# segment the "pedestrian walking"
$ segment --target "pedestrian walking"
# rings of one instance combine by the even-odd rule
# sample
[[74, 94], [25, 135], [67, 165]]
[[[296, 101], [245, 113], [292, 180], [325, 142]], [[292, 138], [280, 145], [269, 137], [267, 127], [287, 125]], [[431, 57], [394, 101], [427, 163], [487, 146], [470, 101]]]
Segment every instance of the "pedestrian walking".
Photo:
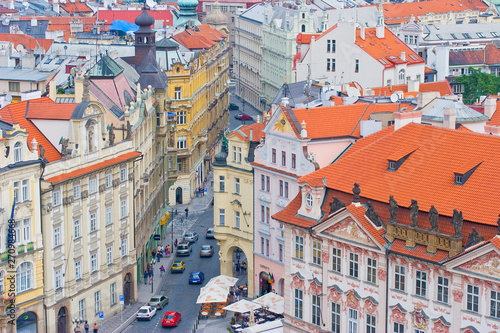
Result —
[[148, 272], [149, 271], [145, 270], [143, 275], [145, 284], [147, 284], [148, 278], [149, 274], [148, 276]]
[[188, 217], [189, 209], [186, 207], [185, 212], [185, 216], [187, 220]]
[[240, 264], [239, 260], [238, 260], [235, 267], [235, 271], [238, 273], [239, 273], [240, 265]]
[[167, 249], [167, 255], [170, 256], [171, 250], [171, 248], [169, 244], [166, 249]]
[[213, 182], [213, 177], [212, 175], [210, 179], [211, 181], [211, 185], [213, 188], [214, 180]]
[[162, 277], [165, 271], [165, 269], [163, 265], [160, 267], [160, 277]]
[[86, 320], [84, 325], [85, 333], [88, 333], [89, 331], [89, 325], [87, 320]]
[[81, 327], [80, 329], [79, 325], [77, 325], [74, 330], [75, 333], [81, 333]]
[[237, 270], [236, 269], [236, 263], [237, 262], [233, 261], [233, 271]]
[[165, 247], [165, 256], [169, 257], [167, 256], [169, 256], [168, 249], [169, 246]]
[[178, 240], [176, 238], [174, 244], [175, 249], [176, 249], [178, 244]]
[[152, 278], [152, 271], [151, 269], [148, 273], [148, 276], [149, 284], [151, 284]]
[[199, 195], [199, 191], [200, 193], [199, 188], [196, 188], [195, 190], [195, 194], [197, 198]]
[[151, 270], [151, 285], [152, 283], [152, 282], [154, 278], [154, 270]]
[[157, 251], [157, 262], [160, 262], [161, 256], [162, 251], [161, 253], [161, 251]]
[[243, 271], [243, 273], [246, 273], [247, 268], [247, 264], [244, 260], [241, 265], [241, 267]]
[[94, 323], [93, 332], [94, 333], [98, 333], [98, 327], [97, 323]]

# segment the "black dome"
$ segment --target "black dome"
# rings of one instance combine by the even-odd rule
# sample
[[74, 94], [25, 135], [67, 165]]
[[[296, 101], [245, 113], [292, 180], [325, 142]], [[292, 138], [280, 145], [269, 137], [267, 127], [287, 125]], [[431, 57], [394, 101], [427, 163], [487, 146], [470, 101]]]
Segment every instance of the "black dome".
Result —
[[146, 10], [143, 10], [141, 14], [135, 19], [135, 24], [141, 27], [142, 26], [150, 27], [150, 26], [154, 24], [154, 18], [149, 14], [148, 14]]

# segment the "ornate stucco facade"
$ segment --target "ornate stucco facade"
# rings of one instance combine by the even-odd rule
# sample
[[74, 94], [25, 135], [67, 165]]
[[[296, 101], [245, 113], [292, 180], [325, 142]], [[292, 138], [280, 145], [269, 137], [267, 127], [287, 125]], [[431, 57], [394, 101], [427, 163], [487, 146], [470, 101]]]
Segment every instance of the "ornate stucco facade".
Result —
[[[43, 298], [44, 294], [44, 284], [43, 247], [41, 226], [39, 186], [42, 172], [42, 161], [38, 157], [38, 146], [36, 140], [28, 143], [28, 134], [24, 128], [20, 128], [18, 124], [12, 125], [0, 119], [0, 145], [2, 153], [0, 157], [0, 247], [1, 256], [0, 271], [0, 333], [15, 332], [23, 327], [30, 330], [43, 330], [44, 318]], [[13, 242], [11, 247], [8, 241], [10, 227], [12, 231]], [[16, 202], [14, 211], [12, 211], [14, 199]], [[9, 222], [12, 215], [13, 221]]]

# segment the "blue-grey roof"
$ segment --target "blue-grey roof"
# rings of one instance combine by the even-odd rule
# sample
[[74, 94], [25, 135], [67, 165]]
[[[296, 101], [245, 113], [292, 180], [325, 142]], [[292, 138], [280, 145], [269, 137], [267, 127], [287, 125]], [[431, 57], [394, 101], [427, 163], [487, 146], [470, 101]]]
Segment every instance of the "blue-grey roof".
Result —
[[21, 69], [10, 67], [0, 67], [0, 80], [26, 81], [37, 82], [42, 81], [46, 79], [50, 76], [57, 73], [54, 71], [40, 71], [37, 69]]
[[[478, 40], [485, 39], [489, 40], [493, 39], [500, 40], [500, 25], [497, 23], [479, 23], [475, 24], [452, 24], [436, 25], [432, 24], [424, 26], [424, 35], [423, 39], [426, 41], [444, 41], [448, 40], [451, 41], [456, 40], [473, 39]], [[468, 33], [471, 38], [466, 38], [462, 33]], [[455, 37], [452, 36], [453, 33]]]
[[402, 312], [405, 313], [408, 311], [402, 307], [400, 303], [396, 303], [398, 304], [389, 307], [390, 309], [397, 308]]
[[71, 119], [82, 119], [83, 117], [83, 115], [88, 106], [90, 102], [80, 102], [75, 108], [72, 114]]
[[254, 5], [253, 6], [249, 8], [241, 14], [240, 15], [241, 18], [247, 19], [262, 24], [264, 19], [264, 11], [267, 5], [269, 11], [270, 9], [271, 11], [271, 6], [263, 2], [262, 3]]
[[[14, 29], [14, 27], [19, 28], [19, 32], [29, 35], [36, 38], [45, 38], [45, 34], [47, 30], [49, 23], [49, 19], [43, 20], [37, 20], [36, 25], [32, 25], [32, 20], [21, 20], [4, 17], [0, 22], [0, 33], [11, 33], [11, 25]], [[14, 1], [14, 5], [18, 3]], [[37, 13], [36, 11], [32, 13]]]
[[[282, 98], [286, 95], [289, 99], [289, 103], [291, 108], [297, 107], [298, 104], [306, 104], [314, 100], [319, 98], [320, 94], [321, 88], [315, 85], [311, 86], [308, 94], [305, 93], [305, 89], [307, 82], [307, 80], [297, 82], [288, 84], [283, 84], [273, 101], [272, 104], [281, 104]], [[284, 88], [288, 85], [288, 89]]]
[[6, 136], [5, 131], [12, 131], [13, 129], [13, 128], [12, 124], [9, 123], [0, 119], [0, 131], [2, 131], [4, 132], [3, 136]]
[[422, 108], [423, 113], [422, 116], [422, 120], [425, 120], [441, 122], [443, 121], [443, 113], [446, 108], [454, 108], [456, 112], [456, 121], [457, 123], [486, 121], [490, 119], [485, 115], [476, 111], [460, 102], [455, 100], [440, 98], [436, 98]]
[[96, 34], [92, 32], [77, 32], [76, 34], [76, 38], [79, 39], [86, 39], [105, 40], [111, 40], [115, 38], [115, 36], [111, 34]]

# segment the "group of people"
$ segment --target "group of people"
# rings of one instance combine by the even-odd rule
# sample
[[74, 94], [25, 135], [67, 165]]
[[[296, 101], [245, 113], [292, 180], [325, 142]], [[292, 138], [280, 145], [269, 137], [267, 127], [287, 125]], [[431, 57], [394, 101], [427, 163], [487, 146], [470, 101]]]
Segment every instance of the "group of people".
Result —
[[154, 278], [154, 274], [153, 265], [152, 264], [148, 264], [146, 269], [143, 274], [145, 284], [152, 284], [153, 278]]
[[239, 260], [235, 261], [237, 262], [233, 262], [233, 270], [237, 272], [242, 274], [246, 273], [247, 267], [247, 263], [244, 261], [241, 262], [241, 265]]
[[164, 255], [167, 257], [169, 257], [171, 253], [171, 249], [170, 245], [164, 246], [159, 245], [157, 248], [152, 250], [152, 255], [151, 264], [153, 264], [153, 266], [156, 262], [160, 262], [160, 260], [163, 256]]
[[[90, 328], [90, 327], [87, 321], [86, 320], [83, 326], [86, 333], [88, 333]], [[74, 330], [75, 333], [81, 333], [82, 331], [78, 323]], [[98, 333], [98, 327], [97, 323], [94, 323], [93, 329], [93, 333]]]

